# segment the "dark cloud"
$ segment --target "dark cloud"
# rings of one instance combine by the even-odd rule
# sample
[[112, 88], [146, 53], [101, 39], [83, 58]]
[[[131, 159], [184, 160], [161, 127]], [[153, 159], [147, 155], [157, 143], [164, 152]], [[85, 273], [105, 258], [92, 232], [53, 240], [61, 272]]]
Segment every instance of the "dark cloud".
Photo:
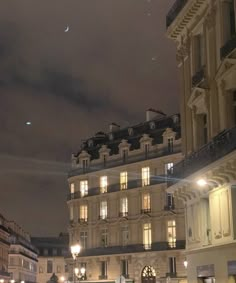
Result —
[[[16, 220], [32, 233], [52, 235], [66, 229], [67, 213], [66, 205], [67, 181], [66, 174], [72, 151], [76, 152], [82, 139], [89, 137], [100, 130], [107, 131], [109, 123], [116, 122], [122, 126], [127, 126], [144, 120], [146, 108], [158, 108], [170, 114], [178, 111], [178, 89], [175, 59], [175, 48], [173, 43], [165, 38], [165, 14], [175, 0], [154, 0], [149, 2], [144, 0], [88, 0], [84, 1], [48, 0], [37, 1], [25, 0], [9, 0], [1, 3], [0, 18], [0, 125], [1, 129], [0, 150], [0, 201], [1, 211], [8, 217]], [[71, 30], [64, 34], [64, 28], [68, 23]], [[28, 127], [24, 124], [28, 120], [32, 122], [32, 126]]]

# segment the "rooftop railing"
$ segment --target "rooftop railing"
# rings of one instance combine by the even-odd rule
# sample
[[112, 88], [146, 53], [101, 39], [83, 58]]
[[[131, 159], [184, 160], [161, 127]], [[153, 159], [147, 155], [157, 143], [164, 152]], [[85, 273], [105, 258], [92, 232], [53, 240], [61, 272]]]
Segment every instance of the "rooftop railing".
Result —
[[188, 1], [189, 0], [176, 0], [175, 2], [169, 11], [166, 17], [166, 27], [168, 28], [176, 18], [183, 8]]
[[80, 254], [80, 256], [88, 256], [109, 255], [113, 254], [130, 253], [135, 253], [147, 251], [157, 251], [174, 250], [185, 249], [185, 240], [180, 240], [176, 241], [176, 246], [172, 248], [169, 246], [168, 242], [157, 242], [153, 243], [150, 245], [150, 249], [145, 249], [145, 247], [143, 244], [139, 244], [123, 246], [112, 246], [87, 249], [82, 250]]
[[[79, 191], [78, 191], [74, 193], [68, 194], [67, 199], [68, 200], [78, 199], [83, 197], [84, 198], [101, 194], [100, 191], [100, 187], [94, 187], [96, 188], [91, 188], [88, 190], [88, 194], [86, 195], [81, 196], [81, 192]], [[165, 181], [167, 180], [165, 175], [160, 175], [158, 176], [154, 176], [150, 177], [150, 182], [148, 186], [155, 185], [163, 183], [167, 182]], [[137, 179], [135, 180], [131, 180], [127, 182], [127, 190], [133, 189], [137, 188], [142, 187], [142, 181], [141, 179]], [[107, 187], [107, 192], [102, 194], [104, 194], [111, 193], [120, 191], [124, 191], [125, 190], [121, 190], [120, 183], [115, 183], [117, 184], [112, 184]]]
[[173, 169], [171, 174], [169, 174], [168, 181], [168, 187], [178, 182], [199, 170], [217, 160], [221, 158], [230, 153], [236, 149], [236, 127], [233, 128], [224, 131], [219, 134], [213, 138], [213, 140], [202, 147], [197, 151], [191, 154], [180, 162], [174, 165]]

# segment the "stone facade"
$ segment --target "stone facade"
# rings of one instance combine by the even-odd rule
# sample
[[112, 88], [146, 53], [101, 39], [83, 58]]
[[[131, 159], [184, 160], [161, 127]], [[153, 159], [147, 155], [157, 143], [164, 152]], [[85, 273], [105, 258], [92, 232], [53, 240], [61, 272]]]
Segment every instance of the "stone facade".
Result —
[[23, 282], [27, 283], [36, 282], [37, 266], [37, 249], [33, 246], [31, 242], [30, 235], [26, 232], [17, 224], [13, 221], [8, 221], [8, 227], [10, 234], [10, 247], [8, 261], [9, 262], [8, 266], [8, 270], [11, 275], [11, 279], [17, 282]]
[[68, 246], [69, 242], [68, 238], [68, 234], [61, 234], [57, 237], [32, 237], [32, 242], [37, 248], [39, 253], [38, 258], [38, 266], [37, 279], [37, 283], [45, 283], [49, 282], [51, 277], [52, 277], [54, 273], [57, 277], [59, 282], [68, 282], [68, 270], [66, 260], [69, 254]]
[[181, 1], [177, 0], [167, 16], [167, 35], [177, 44], [177, 61], [179, 69], [181, 82], [181, 97], [182, 147], [185, 158], [182, 162], [174, 166], [171, 176], [171, 184], [168, 191], [184, 201], [186, 208], [186, 243], [188, 282], [192, 283], [199, 282], [235, 282], [236, 274], [236, 256], [235, 252], [236, 226], [236, 197], [235, 192], [236, 176], [235, 172], [236, 166], [236, 153], [235, 149], [236, 141], [236, 67], [235, 0], [191, 0]]
[[70, 246], [78, 242], [83, 247], [75, 265], [87, 267], [85, 279], [89, 281], [103, 282], [107, 280], [114, 282], [121, 275], [125, 277], [126, 282], [165, 282], [171, 278], [172, 282], [184, 282], [186, 271], [183, 264], [185, 257], [184, 250], [185, 244], [184, 217], [182, 201], [173, 199], [171, 195], [166, 195], [166, 176], [167, 170], [171, 170], [173, 164], [182, 159], [179, 120], [179, 115], [167, 117], [161, 112], [150, 109], [147, 113], [147, 121], [129, 128], [121, 129], [116, 124], [112, 124], [108, 133], [100, 132], [85, 142], [78, 154], [72, 156], [72, 169], [68, 178], [70, 190], [68, 197], [68, 205], [70, 217], [69, 236], [70, 234]]
[[10, 279], [10, 275], [8, 272], [8, 255], [10, 246], [9, 237], [9, 232], [6, 219], [1, 215], [0, 216], [0, 280], [4, 280], [8, 281]]

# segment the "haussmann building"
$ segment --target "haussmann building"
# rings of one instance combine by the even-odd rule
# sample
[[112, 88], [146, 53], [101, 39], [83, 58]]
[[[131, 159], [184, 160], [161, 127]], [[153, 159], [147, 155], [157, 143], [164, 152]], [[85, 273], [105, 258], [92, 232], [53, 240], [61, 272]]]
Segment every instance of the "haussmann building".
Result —
[[171, 194], [166, 194], [166, 173], [176, 163], [182, 159], [180, 131], [180, 115], [166, 116], [163, 112], [150, 109], [146, 113], [146, 121], [136, 125], [121, 129], [118, 125], [111, 123], [109, 133], [99, 132], [94, 136], [86, 140], [82, 145], [78, 153], [72, 156], [72, 166], [68, 180], [70, 189], [67, 202], [69, 210], [70, 220], [69, 229], [70, 245], [78, 243], [83, 247], [76, 262], [70, 264], [85, 267], [86, 273], [82, 279], [88, 282], [114, 282], [121, 274], [127, 283], [185, 282], [186, 270], [184, 266], [185, 256], [185, 243], [184, 212], [182, 201], [173, 198]]

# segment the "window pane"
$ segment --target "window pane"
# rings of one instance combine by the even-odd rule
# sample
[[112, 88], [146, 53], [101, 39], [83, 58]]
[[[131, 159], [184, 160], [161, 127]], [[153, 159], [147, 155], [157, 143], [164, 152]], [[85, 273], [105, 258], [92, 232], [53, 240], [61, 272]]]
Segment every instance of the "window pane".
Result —
[[151, 207], [150, 202], [150, 195], [149, 193], [145, 193], [144, 195], [143, 193], [142, 204], [142, 209], [145, 210], [150, 210]]
[[75, 186], [73, 182], [72, 184], [71, 182], [70, 187], [71, 194], [74, 194], [75, 188]]
[[87, 180], [84, 180], [80, 181], [80, 191], [81, 197], [83, 197], [88, 194], [88, 181]]
[[101, 176], [100, 179], [100, 193], [106, 193], [107, 191], [108, 181], [107, 180], [107, 176]]
[[151, 236], [151, 223], [145, 223], [143, 226], [143, 240], [144, 248], [147, 249], [151, 249], [151, 245], [152, 241]]
[[168, 233], [167, 239], [169, 246], [169, 247], [173, 248], [176, 247], [176, 224], [175, 220], [171, 220], [167, 222], [168, 228], [166, 229], [168, 229], [167, 233]]
[[88, 215], [88, 209], [87, 205], [81, 205], [80, 208], [80, 219], [86, 221], [87, 221]]
[[121, 172], [120, 175], [120, 188], [121, 190], [126, 189], [127, 189], [127, 172], [125, 171], [126, 172]]
[[107, 218], [107, 201], [101, 201], [100, 206], [100, 218], [103, 219]]
[[145, 167], [143, 168], [142, 169], [142, 186], [146, 186], [150, 184], [150, 169], [149, 167]]

